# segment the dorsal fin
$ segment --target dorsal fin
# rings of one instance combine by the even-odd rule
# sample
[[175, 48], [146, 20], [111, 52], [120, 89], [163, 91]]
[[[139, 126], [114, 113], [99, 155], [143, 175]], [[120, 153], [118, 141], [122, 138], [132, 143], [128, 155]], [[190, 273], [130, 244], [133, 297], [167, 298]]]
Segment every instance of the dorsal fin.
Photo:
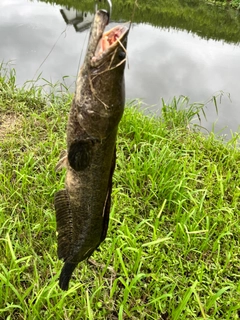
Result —
[[58, 237], [58, 255], [59, 259], [63, 259], [64, 261], [70, 256], [72, 249], [72, 236], [73, 232], [72, 213], [71, 213], [69, 197], [67, 192], [66, 189], [65, 189], [58, 191], [55, 195], [54, 204], [56, 213], [56, 217]]
[[106, 238], [107, 230], [108, 230], [109, 218], [111, 203], [112, 184], [112, 179], [115, 168], [116, 160], [116, 146], [113, 153], [113, 155], [112, 162], [109, 176], [108, 189], [106, 197], [106, 199], [103, 211], [103, 217], [104, 215], [103, 224], [103, 228], [101, 238], [101, 243]]

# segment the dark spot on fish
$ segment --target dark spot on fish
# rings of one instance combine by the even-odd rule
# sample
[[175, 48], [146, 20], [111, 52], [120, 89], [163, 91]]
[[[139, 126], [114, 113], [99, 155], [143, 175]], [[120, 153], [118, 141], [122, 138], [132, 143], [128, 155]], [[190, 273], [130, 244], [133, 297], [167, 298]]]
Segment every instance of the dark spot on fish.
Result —
[[126, 57], [126, 53], [124, 51], [120, 51], [118, 56], [119, 56], [120, 61], [121, 60], [124, 60]]
[[76, 171], [81, 171], [85, 169], [89, 166], [91, 160], [92, 148], [92, 141], [90, 140], [84, 140], [82, 141], [78, 141], [73, 143], [70, 147], [68, 154], [68, 161], [71, 167]]

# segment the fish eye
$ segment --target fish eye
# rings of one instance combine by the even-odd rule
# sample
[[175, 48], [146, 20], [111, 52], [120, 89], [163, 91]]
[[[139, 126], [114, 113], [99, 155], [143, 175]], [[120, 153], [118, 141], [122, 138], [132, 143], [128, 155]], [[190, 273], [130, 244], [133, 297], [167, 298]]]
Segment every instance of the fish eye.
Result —
[[125, 59], [126, 55], [127, 54], [123, 51], [120, 51], [118, 56], [119, 56], [120, 61], [121, 60]]

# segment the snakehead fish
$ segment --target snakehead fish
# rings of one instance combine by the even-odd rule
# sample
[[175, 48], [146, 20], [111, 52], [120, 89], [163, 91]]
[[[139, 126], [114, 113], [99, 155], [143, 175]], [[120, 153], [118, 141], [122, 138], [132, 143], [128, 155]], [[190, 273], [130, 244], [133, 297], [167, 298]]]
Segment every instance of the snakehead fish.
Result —
[[59, 161], [57, 168], [67, 167], [65, 189], [58, 191], [55, 195], [54, 206], [55, 204], [58, 239], [58, 257], [65, 261], [60, 275], [59, 284], [61, 289], [68, 290], [69, 281], [74, 270], [79, 262], [89, 257], [105, 238], [107, 233], [111, 201], [112, 177], [115, 168], [116, 148], [116, 138], [119, 122], [124, 111], [125, 97], [124, 72], [126, 57], [126, 49], [129, 27], [123, 26], [117, 26], [104, 33], [104, 29], [108, 23], [109, 17], [107, 11], [99, 10], [95, 15], [91, 28], [86, 55], [83, 65], [79, 72], [76, 83], [76, 89], [69, 115], [67, 127], [67, 152]]

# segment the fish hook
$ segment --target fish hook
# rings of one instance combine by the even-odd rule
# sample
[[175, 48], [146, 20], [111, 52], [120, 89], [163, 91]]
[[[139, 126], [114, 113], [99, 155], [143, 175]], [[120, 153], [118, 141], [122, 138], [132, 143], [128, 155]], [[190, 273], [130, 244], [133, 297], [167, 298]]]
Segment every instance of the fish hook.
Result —
[[108, 1], [109, 9], [109, 21], [112, 14], [112, 4], [111, 0], [106, 0]]
[[[109, 16], [109, 21], [112, 14], [112, 1], [111, 0], [107, 0], [109, 7], [109, 12], [108, 10]], [[95, 13], [98, 9], [98, 5], [96, 1], [95, 6]]]

